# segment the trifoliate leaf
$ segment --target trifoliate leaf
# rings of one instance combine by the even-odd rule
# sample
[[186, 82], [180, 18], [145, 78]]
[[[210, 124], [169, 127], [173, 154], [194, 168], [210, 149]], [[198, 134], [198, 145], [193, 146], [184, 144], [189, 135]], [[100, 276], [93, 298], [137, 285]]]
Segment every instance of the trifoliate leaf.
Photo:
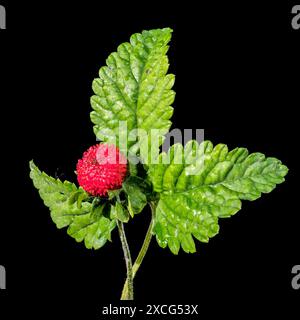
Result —
[[[116, 225], [114, 220], [111, 220], [104, 216], [92, 214], [92, 203], [82, 200], [88, 198], [88, 197], [84, 190], [67, 181], [63, 182], [58, 179], [54, 179], [38, 169], [32, 161], [30, 163], [30, 176], [33, 181], [34, 185], [39, 191], [39, 193], [45, 204], [50, 210], [52, 219], [58, 228], [68, 227], [68, 234], [74, 238], [79, 242], [84, 241], [86, 247], [90, 249], [93, 248], [98, 249], [104, 245], [110, 238], [110, 234]], [[77, 202], [80, 196], [82, 203], [78, 206]], [[76, 194], [77, 200], [73, 201], [74, 194]]]
[[132, 176], [128, 178], [123, 182], [123, 188], [125, 192], [127, 195], [128, 204], [128, 208], [129, 212], [132, 217], [136, 214], [140, 213], [146, 205], [147, 204], [146, 189], [147, 183], [142, 179], [138, 177]]
[[[166, 54], [168, 50], [168, 43], [171, 38], [172, 29], [167, 28], [147, 31], [135, 34], [130, 39], [130, 43], [124, 43], [119, 46], [116, 52], [112, 53], [106, 61], [107, 66], [102, 67], [99, 72], [99, 78], [94, 80], [93, 85], [93, 90], [95, 94], [91, 99], [91, 104], [94, 111], [91, 112], [91, 119], [94, 124], [94, 132], [99, 139], [107, 142], [117, 144], [123, 152], [124, 147], [120, 141], [122, 136], [125, 140], [128, 148], [135, 145], [134, 154], [140, 148], [136, 145], [138, 140], [137, 136], [143, 136], [143, 133], [149, 133], [151, 129], [157, 129], [156, 138], [160, 137], [167, 133], [171, 125], [170, 119], [173, 112], [171, 105], [174, 101], [175, 93], [171, 89], [174, 83], [175, 76], [171, 74], [167, 75], [169, 64]], [[125, 134], [126, 128], [118, 126], [120, 121], [126, 123], [127, 129], [127, 134]], [[145, 147], [150, 141], [143, 139], [143, 143]], [[133, 133], [132, 129], [138, 129], [138, 132]], [[118, 140], [114, 141], [116, 136]]]
[[269, 193], [279, 184], [283, 182], [288, 170], [280, 161], [274, 158], [266, 158], [263, 154], [255, 153], [249, 155], [247, 150], [243, 148], [237, 148], [229, 152], [226, 145], [220, 144], [215, 147], [208, 140], [198, 145], [197, 141], [191, 141], [184, 147], [179, 144], [172, 146], [168, 153], [161, 153], [157, 160], [157, 164], [150, 165], [148, 173], [155, 191], [160, 193], [160, 199], [157, 206], [154, 230], [159, 245], [164, 248], [168, 246], [173, 253], [177, 254], [181, 246], [185, 252], [195, 252], [195, 247], [193, 236], [200, 241], [206, 242], [219, 232], [218, 219], [231, 216], [241, 209], [241, 200], [254, 200], [260, 197], [262, 193]]

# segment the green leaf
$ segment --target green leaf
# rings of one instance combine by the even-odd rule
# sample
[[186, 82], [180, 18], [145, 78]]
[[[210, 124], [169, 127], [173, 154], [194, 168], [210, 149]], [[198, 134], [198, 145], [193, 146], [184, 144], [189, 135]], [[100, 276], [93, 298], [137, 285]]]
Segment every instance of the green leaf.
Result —
[[91, 217], [96, 219], [101, 217], [103, 214], [103, 213], [105, 206], [109, 203], [105, 202], [104, 203], [98, 198], [94, 198], [94, 201], [92, 202]]
[[[169, 67], [168, 59], [166, 54], [168, 50], [168, 42], [170, 41], [172, 30], [168, 28], [145, 31], [132, 35], [130, 39], [130, 43], [124, 43], [119, 46], [116, 52], [112, 53], [106, 61], [107, 65], [101, 68], [99, 72], [99, 77], [93, 81], [93, 90], [95, 94], [91, 99], [91, 104], [94, 111], [91, 112], [91, 119], [94, 124], [94, 132], [98, 139], [118, 145], [123, 152], [124, 146], [120, 143], [121, 137], [126, 139], [128, 143], [126, 147], [133, 147], [134, 155], [139, 148], [138, 140], [143, 136], [143, 133], [149, 134], [151, 129], [155, 129], [159, 130], [156, 137], [161, 137], [168, 132], [171, 125], [170, 119], [173, 113], [173, 109], [171, 106], [174, 100], [175, 94], [171, 89], [174, 83], [175, 76], [171, 74], [166, 75]], [[127, 135], [124, 128], [119, 131], [119, 121], [126, 122], [127, 128]], [[152, 141], [142, 138], [144, 146]], [[131, 132], [134, 129], [138, 129], [138, 133]], [[128, 137], [130, 131], [133, 136]], [[129, 142], [127, 138], [131, 138]]]
[[83, 201], [87, 199], [89, 198], [87, 197], [89, 197], [87, 193], [83, 191], [84, 192], [80, 192], [78, 197], [77, 198], [77, 208], [80, 209]]
[[138, 169], [137, 165], [132, 163], [132, 162], [127, 163], [129, 164], [129, 172], [131, 176], [137, 176], [138, 174]]
[[128, 178], [123, 182], [123, 188], [125, 192], [127, 195], [128, 204], [128, 208], [129, 212], [132, 217], [136, 214], [140, 213], [146, 205], [147, 203], [147, 198], [145, 193], [146, 191], [146, 187], [148, 186], [147, 182], [140, 178], [138, 177], [132, 176]]
[[283, 182], [288, 170], [280, 161], [274, 158], [267, 158], [261, 153], [249, 154], [245, 148], [237, 148], [229, 152], [226, 145], [220, 144], [215, 147], [208, 140], [198, 145], [197, 141], [191, 141], [184, 147], [179, 144], [172, 146], [168, 153], [161, 153], [157, 160], [157, 164], [150, 165], [148, 173], [155, 191], [160, 193], [160, 199], [157, 206], [154, 230], [159, 245], [164, 248], [168, 246], [173, 253], [177, 254], [181, 246], [185, 252], [196, 252], [193, 237], [203, 242], [208, 242], [210, 238], [216, 235], [219, 229], [218, 218], [230, 217], [241, 209], [241, 200], [254, 200], [260, 197], [262, 193], [269, 193], [279, 184]]
[[119, 197], [122, 190], [123, 189], [118, 189], [114, 190], [108, 190], [108, 199], [111, 200], [115, 198]]
[[117, 219], [123, 222], [127, 223], [129, 220], [129, 214], [127, 210], [123, 208], [123, 206], [118, 202], [116, 202], [116, 204], [111, 206], [111, 218], [113, 219]]
[[77, 203], [79, 196], [82, 195], [82, 191], [80, 190], [73, 192], [69, 198], [68, 203], [70, 205], [74, 204], [75, 202]]
[[[45, 204], [50, 210], [52, 219], [58, 228], [68, 227], [68, 234], [74, 238], [78, 242], [84, 241], [86, 247], [89, 249], [93, 248], [98, 249], [103, 246], [110, 237], [111, 232], [115, 226], [115, 221], [102, 216], [94, 215], [92, 213], [92, 203], [83, 200], [88, 198], [84, 190], [67, 181], [63, 182], [58, 179], [54, 179], [38, 169], [32, 161], [30, 163], [30, 176], [33, 181], [34, 185], [39, 191], [39, 193]], [[81, 203], [79, 206], [74, 199], [74, 194], [76, 194], [77, 199], [82, 198]]]

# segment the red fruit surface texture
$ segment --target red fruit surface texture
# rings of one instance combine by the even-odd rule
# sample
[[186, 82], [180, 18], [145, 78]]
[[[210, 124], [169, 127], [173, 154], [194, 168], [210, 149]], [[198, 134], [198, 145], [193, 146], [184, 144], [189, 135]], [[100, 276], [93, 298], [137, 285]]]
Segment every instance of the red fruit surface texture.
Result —
[[127, 159], [119, 150], [116, 146], [103, 143], [92, 146], [84, 153], [82, 159], [78, 160], [77, 167], [76, 166], [78, 183], [84, 190], [93, 196], [107, 196], [108, 190], [120, 189], [125, 178], [127, 170]]

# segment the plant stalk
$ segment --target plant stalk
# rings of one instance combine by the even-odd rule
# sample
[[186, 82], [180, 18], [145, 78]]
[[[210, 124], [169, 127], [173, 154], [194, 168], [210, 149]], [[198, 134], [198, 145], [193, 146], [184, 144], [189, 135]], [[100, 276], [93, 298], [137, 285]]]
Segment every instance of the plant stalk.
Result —
[[125, 295], [121, 297], [121, 300], [132, 300], [134, 299], [133, 280], [132, 263], [131, 256], [124, 229], [124, 225], [121, 221], [117, 220], [117, 224], [120, 238], [124, 255], [126, 266], [127, 273], [126, 294], [123, 294]]
[[[152, 234], [154, 222], [155, 210], [156, 206], [154, 202], [151, 202], [150, 204], [152, 216], [151, 214], [151, 220], [144, 240], [143, 244], [132, 268], [132, 282], [134, 278], [145, 256], [147, 252], [152, 238]], [[122, 292], [121, 299], [122, 301], [128, 295], [128, 291], [130, 279], [127, 278], [124, 285]]]

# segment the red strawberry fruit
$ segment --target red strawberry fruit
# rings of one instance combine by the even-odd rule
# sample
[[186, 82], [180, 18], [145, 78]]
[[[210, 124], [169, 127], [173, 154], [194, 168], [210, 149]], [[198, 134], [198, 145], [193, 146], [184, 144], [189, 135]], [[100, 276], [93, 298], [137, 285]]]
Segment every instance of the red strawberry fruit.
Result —
[[83, 154], [83, 158], [78, 161], [76, 169], [77, 171], [77, 177], [79, 185], [87, 192], [93, 196], [107, 196], [108, 190], [120, 189], [125, 178], [127, 170], [127, 159], [119, 150], [116, 146], [103, 143], [102, 144], [98, 144], [91, 147]]

